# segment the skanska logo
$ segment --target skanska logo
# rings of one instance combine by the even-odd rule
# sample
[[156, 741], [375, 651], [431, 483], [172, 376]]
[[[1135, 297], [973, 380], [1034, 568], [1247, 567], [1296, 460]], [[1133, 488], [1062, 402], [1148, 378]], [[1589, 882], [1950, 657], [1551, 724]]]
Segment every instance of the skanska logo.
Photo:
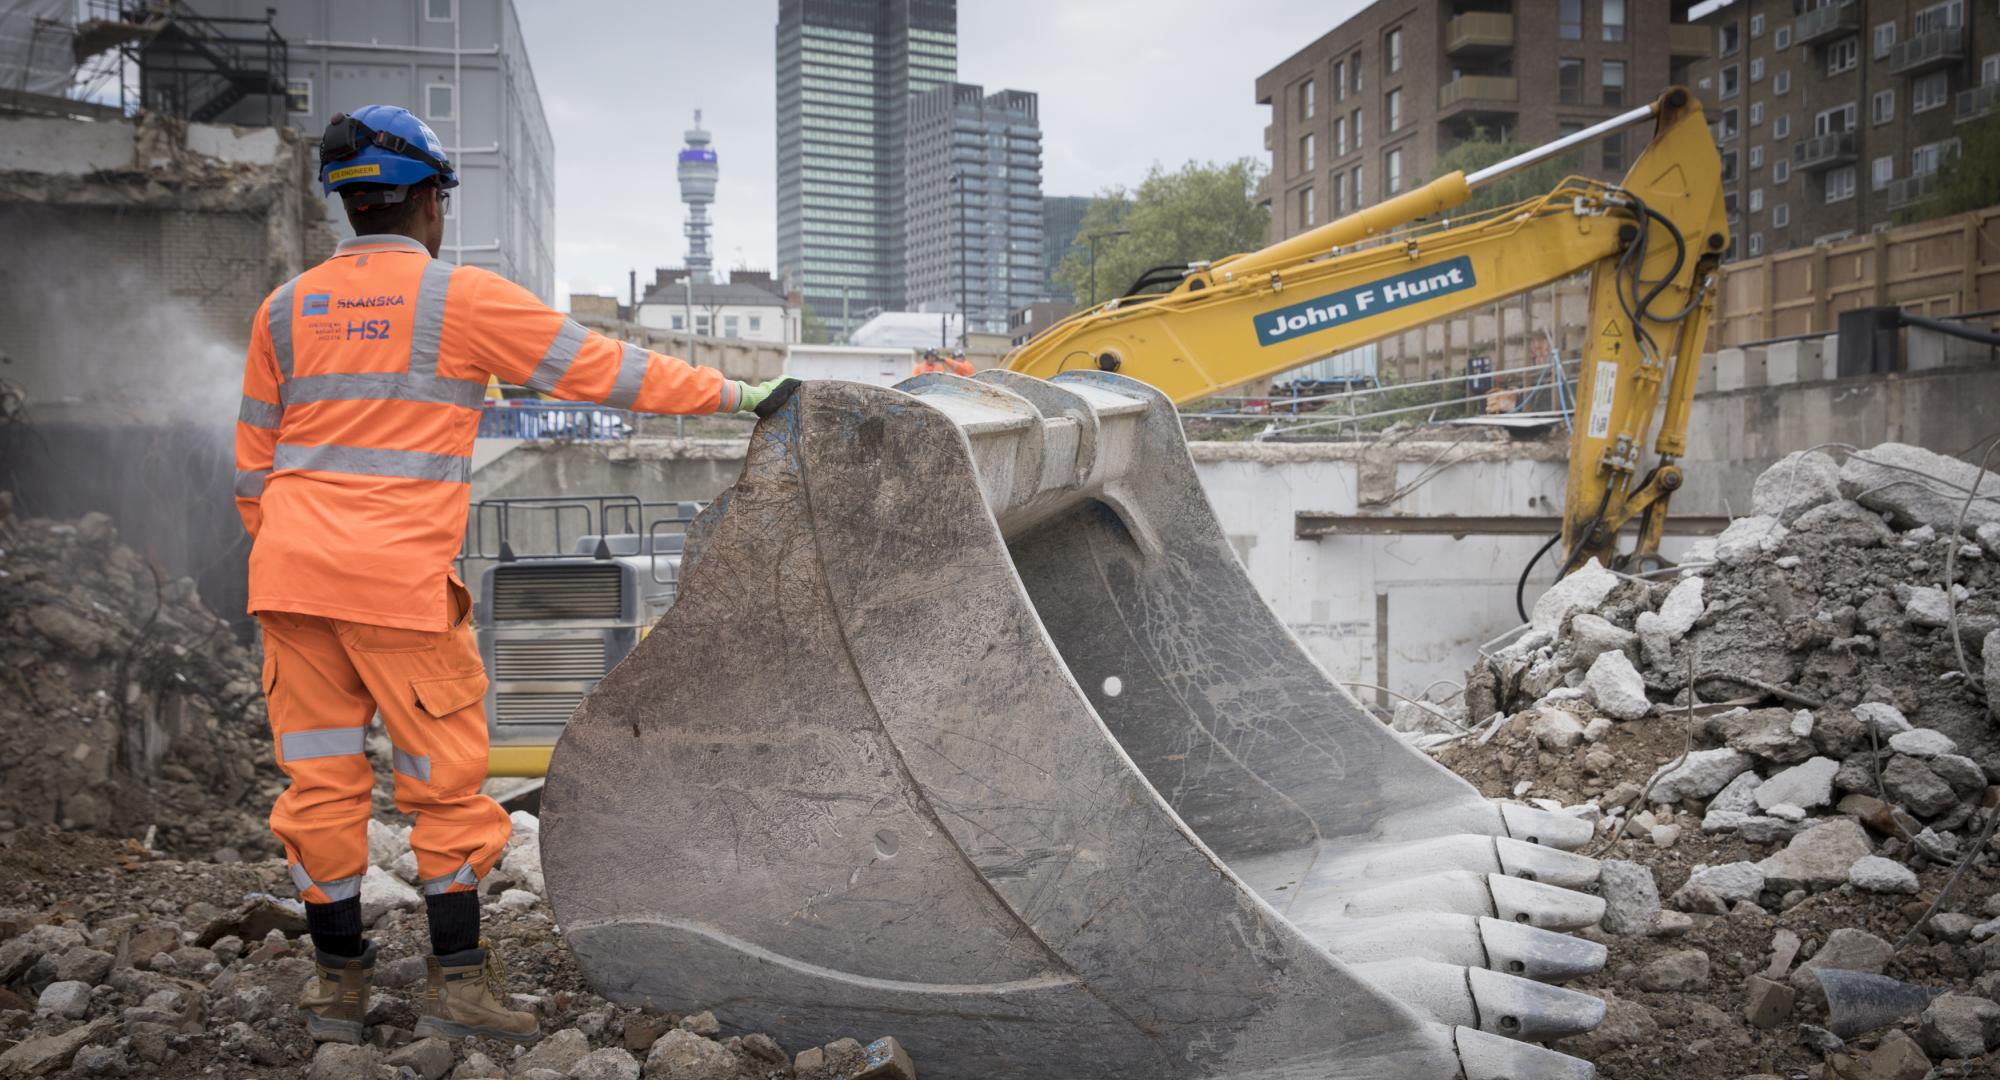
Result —
[[301, 312], [302, 316], [312, 316], [325, 315], [329, 313], [330, 293], [316, 293], [306, 295], [302, 300]]
[[334, 302], [339, 309], [363, 309], [398, 306], [404, 306], [405, 298], [399, 295], [379, 295], [370, 297], [342, 298]]

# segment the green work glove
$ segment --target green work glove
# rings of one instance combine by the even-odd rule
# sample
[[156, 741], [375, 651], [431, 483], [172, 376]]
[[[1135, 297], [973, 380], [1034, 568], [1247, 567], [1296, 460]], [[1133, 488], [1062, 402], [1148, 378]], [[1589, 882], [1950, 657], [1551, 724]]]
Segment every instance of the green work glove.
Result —
[[758, 384], [738, 383], [740, 394], [737, 412], [753, 412], [761, 418], [770, 415], [783, 405], [801, 384], [798, 379], [787, 377], [780, 377]]

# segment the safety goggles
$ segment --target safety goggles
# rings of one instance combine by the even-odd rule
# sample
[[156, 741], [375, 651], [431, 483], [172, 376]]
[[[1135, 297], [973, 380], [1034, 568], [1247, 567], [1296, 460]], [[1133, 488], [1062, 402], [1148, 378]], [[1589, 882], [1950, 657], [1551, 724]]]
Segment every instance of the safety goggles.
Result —
[[430, 166], [442, 176], [453, 172], [449, 160], [431, 154], [423, 147], [399, 136], [375, 130], [356, 118], [342, 113], [337, 113], [331, 119], [322, 136], [319, 146], [320, 160], [324, 163], [350, 160], [372, 145]]

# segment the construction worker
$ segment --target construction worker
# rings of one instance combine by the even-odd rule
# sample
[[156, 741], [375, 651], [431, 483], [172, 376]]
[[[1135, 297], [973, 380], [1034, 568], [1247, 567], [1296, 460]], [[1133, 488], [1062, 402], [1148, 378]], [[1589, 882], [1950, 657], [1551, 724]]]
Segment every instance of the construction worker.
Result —
[[460, 181], [434, 132], [402, 107], [372, 105], [332, 119], [320, 143], [322, 187], [340, 195], [355, 234], [328, 259], [273, 291], [254, 317], [236, 433], [236, 502], [252, 540], [248, 609], [260, 618], [264, 644], [263, 684], [279, 764], [292, 780], [269, 816], [306, 909], [318, 966], [299, 1003], [307, 1027], [316, 1040], [361, 1043], [377, 946], [363, 938], [359, 889], [366, 871], [373, 772], [363, 749], [367, 726], [379, 710], [392, 745], [395, 805], [415, 817], [411, 838], [426, 901], [431, 947], [417, 1036], [536, 1039], [535, 1016], [506, 1008], [496, 959], [480, 937], [479, 885], [501, 856], [511, 831], [508, 815], [480, 790], [487, 764], [486, 679], [471, 623], [470, 594], [452, 570], [467, 515], [471, 456], [490, 377], [566, 398], [651, 413], [700, 414], [775, 408], [796, 384], [780, 379], [754, 386], [587, 330], [492, 271], [437, 261], [450, 192]]
[[920, 355], [913, 365], [912, 375], [917, 376], [933, 373], [943, 373], [948, 370], [944, 362], [935, 349], [925, 349]]
[[974, 369], [970, 362], [966, 360], [963, 352], [953, 352], [947, 356], [944, 362], [944, 369], [950, 373], [964, 377], [969, 377], [974, 374]]

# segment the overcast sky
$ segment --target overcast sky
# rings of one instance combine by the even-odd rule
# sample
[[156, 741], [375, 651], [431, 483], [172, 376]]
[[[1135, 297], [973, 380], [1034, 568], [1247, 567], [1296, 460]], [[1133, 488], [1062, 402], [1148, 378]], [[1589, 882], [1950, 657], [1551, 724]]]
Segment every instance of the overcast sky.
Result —
[[[628, 269], [637, 268], [642, 291], [657, 266], [678, 266], [686, 253], [674, 160], [697, 107], [714, 137], [721, 170], [712, 235], [719, 268], [773, 269], [775, 261], [775, 0], [721, 2], [598, 0], [586, 3], [516, 0], [556, 152], [556, 271], [559, 307], [571, 291], [626, 294]], [[1365, 4], [1359, 0], [959, 0], [959, 79], [993, 89], [1023, 89], [1040, 94], [1045, 194], [1094, 194], [1111, 185], [1136, 185], [1152, 165], [1264, 155], [1261, 138], [1269, 110], [1254, 103], [1254, 79]]]

